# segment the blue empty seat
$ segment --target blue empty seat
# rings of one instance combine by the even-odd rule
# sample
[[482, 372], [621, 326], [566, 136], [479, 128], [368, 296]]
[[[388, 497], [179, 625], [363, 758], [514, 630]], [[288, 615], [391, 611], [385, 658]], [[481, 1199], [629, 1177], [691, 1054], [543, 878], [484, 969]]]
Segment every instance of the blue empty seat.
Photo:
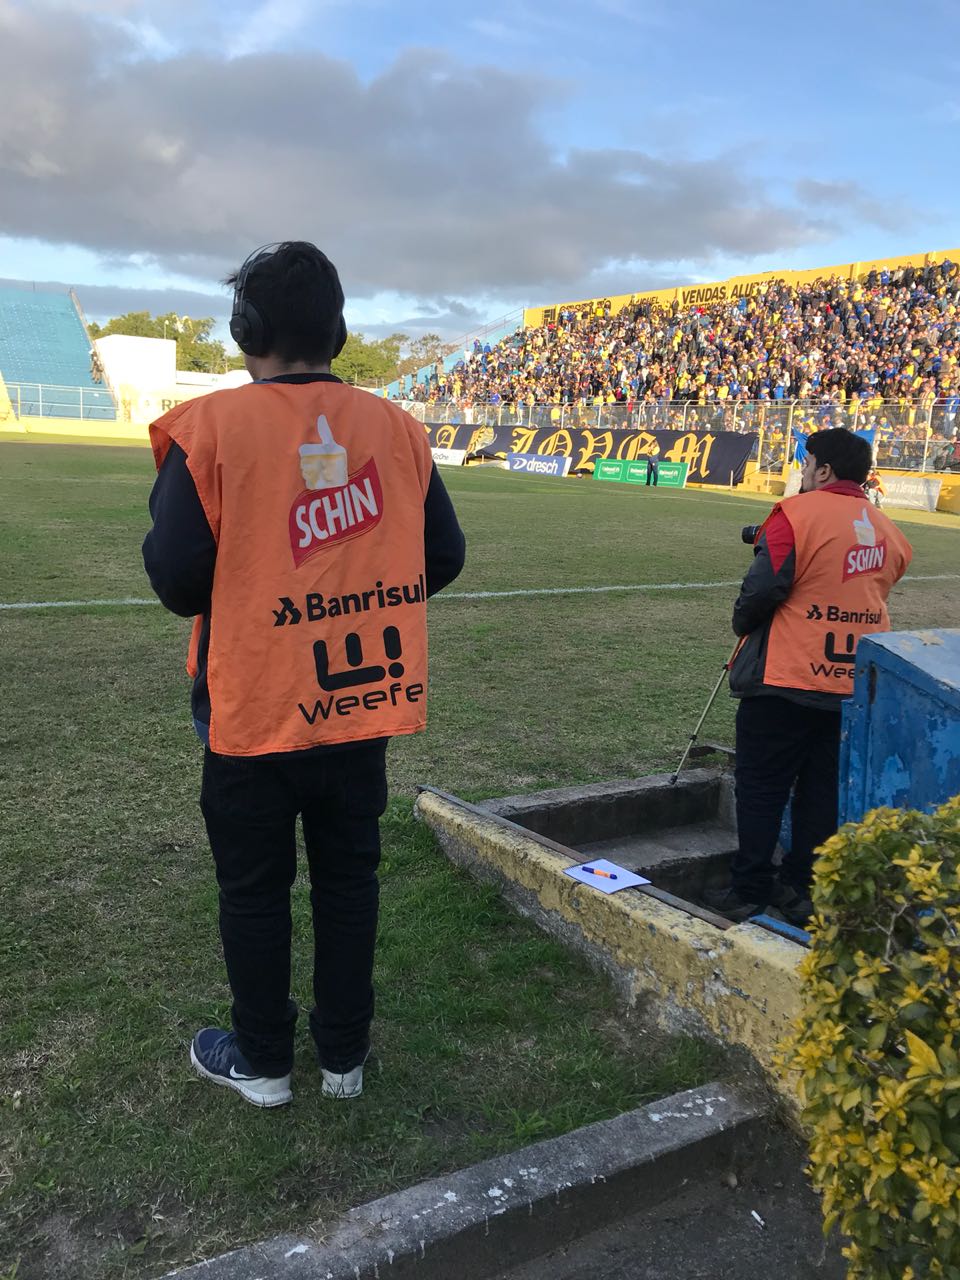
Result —
[[0, 372], [7, 386], [13, 411], [20, 416], [39, 416], [116, 420], [116, 407], [109, 388], [92, 380], [90, 362], [90, 342], [73, 297], [68, 293], [47, 292], [24, 287], [1, 286], [0, 291]]

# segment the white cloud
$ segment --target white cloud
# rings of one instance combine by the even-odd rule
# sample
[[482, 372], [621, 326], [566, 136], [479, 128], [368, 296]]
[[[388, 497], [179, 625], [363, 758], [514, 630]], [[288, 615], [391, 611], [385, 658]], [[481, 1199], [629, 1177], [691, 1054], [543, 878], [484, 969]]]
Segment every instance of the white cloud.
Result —
[[233, 59], [281, 47], [293, 33], [299, 30], [308, 18], [311, 7], [305, 0], [264, 0], [240, 26], [228, 43], [227, 54]]
[[349, 64], [314, 51], [253, 53], [254, 45], [304, 20], [301, 0], [267, 0], [235, 35], [233, 59], [196, 51], [134, 61], [138, 39], [64, 9], [55, 25], [42, 12], [17, 9], [0, 0], [0, 75], [6, 108], [0, 118], [0, 233], [77, 245], [125, 261], [137, 256], [183, 277], [214, 281], [238, 264], [253, 246], [285, 237], [312, 238], [328, 251], [341, 270], [348, 297], [369, 298], [384, 290], [411, 297], [443, 299], [436, 314], [453, 316], [450, 299], [485, 296], [492, 302], [584, 295], [622, 270], [621, 292], [670, 263], [782, 252], [823, 238], [833, 207], [808, 190], [798, 202], [775, 198], [732, 153], [691, 160], [675, 149], [659, 154], [637, 148], [581, 148], [558, 155], [539, 124], [543, 109], [557, 100], [558, 87], [527, 72], [472, 66], [432, 49], [408, 50], [366, 83]]
[[[795, 184], [798, 197], [807, 205], [837, 211], [852, 213], [861, 221], [888, 231], [900, 231], [908, 228], [918, 220], [919, 212], [905, 201], [895, 196], [875, 197], [855, 181], [827, 181], [805, 178]], [[925, 216], [931, 216], [928, 209]]]

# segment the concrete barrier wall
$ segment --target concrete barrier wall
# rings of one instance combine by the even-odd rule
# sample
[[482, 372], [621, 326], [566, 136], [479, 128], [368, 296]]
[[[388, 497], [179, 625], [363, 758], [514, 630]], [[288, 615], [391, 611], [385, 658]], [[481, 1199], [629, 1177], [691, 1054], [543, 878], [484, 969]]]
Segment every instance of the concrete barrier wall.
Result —
[[749, 1052], [789, 1104], [796, 1106], [795, 1094], [772, 1068], [773, 1053], [800, 1011], [800, 981], [797, 966], [804, 952], [798, 945], [748, 923], [722, 930], [634, 889], [605, 896], [563, 874], [575, 862], [529, 836], [451, 798], [426, 791], [418, 796], [414, 812], [431, 827], [446, 855], [481, 878], [493, 882], [522, 914], [605, 970], [628, 1003], [651, 1002], [664, 1025], [704, 1031]]

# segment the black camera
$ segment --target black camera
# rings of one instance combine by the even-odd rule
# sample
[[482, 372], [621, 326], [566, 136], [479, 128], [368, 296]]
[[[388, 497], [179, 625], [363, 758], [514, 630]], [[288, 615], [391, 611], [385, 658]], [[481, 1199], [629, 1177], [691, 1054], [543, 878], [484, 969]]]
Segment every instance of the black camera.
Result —
[[741, 530], [741, 539], [744, 544], [753, 546], [762, 527], [761, 525], [744, 526]]

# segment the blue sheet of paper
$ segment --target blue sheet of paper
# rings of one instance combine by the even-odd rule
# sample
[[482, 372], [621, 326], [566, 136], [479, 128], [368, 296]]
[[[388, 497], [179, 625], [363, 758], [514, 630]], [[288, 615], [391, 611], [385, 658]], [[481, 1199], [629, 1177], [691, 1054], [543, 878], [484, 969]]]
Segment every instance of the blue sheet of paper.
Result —
[[[606, 859], [599, 858], [566, 869], [564, 874], [605, 894], [610, 894], [622, 889], [650, 883], [649, 879], [640, 876]], [[594, 874], [605, 871], [605, 875]]]

